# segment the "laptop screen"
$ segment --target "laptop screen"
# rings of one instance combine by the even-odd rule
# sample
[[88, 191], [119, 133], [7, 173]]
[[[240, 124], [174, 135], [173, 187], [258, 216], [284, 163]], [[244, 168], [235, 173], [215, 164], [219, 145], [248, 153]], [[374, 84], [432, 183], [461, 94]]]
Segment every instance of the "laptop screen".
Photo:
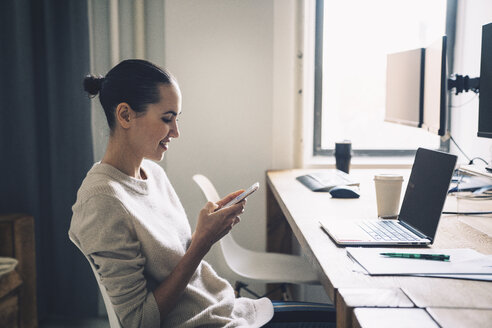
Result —
[[457, 156], [437, 151], [420, 148], [417, 151], [405, 194], [400, 211], [399, 219], [424, 234], [433, 242], [438, 225], [453, 173], [457, 158]]

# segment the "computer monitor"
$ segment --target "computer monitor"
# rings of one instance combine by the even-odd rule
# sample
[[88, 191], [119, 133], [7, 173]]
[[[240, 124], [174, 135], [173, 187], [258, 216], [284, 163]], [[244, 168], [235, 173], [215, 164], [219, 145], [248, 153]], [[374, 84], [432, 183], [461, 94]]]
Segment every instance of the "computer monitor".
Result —
[[415, 127], [421, 127], [423, 118], [423, 97], [424, 57], [425, 53], [423, 48], [420, 48], [387, 55], [386, 94], [385, 121], [389, 122], [402, 124]]
[[422, 128], [444, 137], [446, 133], [446, 118], [447, 108], [446, 104], [447, 94], [447, 80], [446, 57], [446, 49], [447, 37], [443, 36], [442, 38], [425, 48], [425, 66], [424, 87], [423, 117]]
[[478, 127], [478, 131], [477, 135], [480, 137], [492, 138], [492, 23], [482, 26], [482, 39], [481, 58], [480, 81], [479, 110]]

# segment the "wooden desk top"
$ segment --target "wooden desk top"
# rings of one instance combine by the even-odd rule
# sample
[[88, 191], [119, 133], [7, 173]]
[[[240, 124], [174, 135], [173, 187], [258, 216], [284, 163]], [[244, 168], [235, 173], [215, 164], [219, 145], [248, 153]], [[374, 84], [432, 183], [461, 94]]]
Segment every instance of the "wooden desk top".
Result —
[[[357, 199], [332, 199], [329, 193], [316, 193], [311, 191], [295, 179], [299, 175], [307, 174], [317, 170], [288, 170], [267, 172], [267, 183], [301, 246], [318, 273], [321, 281], [330, 298], [335, 301], [338, 288], [401, 288], [418, 307], [434, 307], [492, 309], [492, 282], [404, 276], [371, 276], [352, 271], [352, 262], [346, 255], [345, 247], [338, 247], [320, 227], [319, 220], [355, 220], [376, 217], [376, 203], [373, 176], [378, 173], [398, 173], [404, 175], [405, 179], [401, 197], [403, 197], [410, 170], [372, 170], [354, 169], [349, 173], [360, 182], [361, 197]], [[471, 217], [462, 217], [443, 215], [432, 248], [471, 248], [485, 254], [492, 254], [492, 218], [487, 221], [481, 216], [475, 220]], [[452, 198], [449, 202], [453, 206]], [[450, 206], [447, 201], [445, 207]]]

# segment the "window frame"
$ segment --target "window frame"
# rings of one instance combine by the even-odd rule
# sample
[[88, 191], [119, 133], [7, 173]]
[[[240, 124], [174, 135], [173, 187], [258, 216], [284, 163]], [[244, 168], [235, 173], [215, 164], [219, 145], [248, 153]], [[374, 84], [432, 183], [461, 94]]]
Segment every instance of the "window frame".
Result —
[[[314, 65], [314, 115], [313, 138], [313, 156], [320, 156], [325, 157], [334, 155], [334, 149], [322, 148], [321, 144], [322, 136], [322, 107], [323, 65], [323, 24], [324, 0], [315, 0], [315, 12]], [[446, 11], [446, 20], [445, 33], [447, 36], [447, 72], [453, 72], [455, 35], [457, 14], [457, 0], [447, 0]], [[354, 156], [367, 157], [371, 156], [378, 157], [414, 157], [417, 149], [353, 149]], [[451, 126], [451, 119], [450, 102], [451, 92], [448, 91], [446, 104], [447, 110], [446, 122], [448, 130]], [[449, 137], [441, 137], [439, 150], [449, 152], [450, 146]]]

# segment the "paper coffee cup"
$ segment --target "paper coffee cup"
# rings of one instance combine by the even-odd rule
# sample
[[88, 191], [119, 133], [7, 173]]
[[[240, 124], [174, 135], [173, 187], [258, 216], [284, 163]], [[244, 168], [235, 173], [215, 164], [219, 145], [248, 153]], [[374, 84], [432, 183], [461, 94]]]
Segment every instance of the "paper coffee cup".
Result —
[[401, 175], [384, 174], [377, 174], [374, 178], [376, 193], [377, 205], [378, 217], [385, 218], [394, 218], [398, 216], [399, 210], [400, 197], [403, 178]]

